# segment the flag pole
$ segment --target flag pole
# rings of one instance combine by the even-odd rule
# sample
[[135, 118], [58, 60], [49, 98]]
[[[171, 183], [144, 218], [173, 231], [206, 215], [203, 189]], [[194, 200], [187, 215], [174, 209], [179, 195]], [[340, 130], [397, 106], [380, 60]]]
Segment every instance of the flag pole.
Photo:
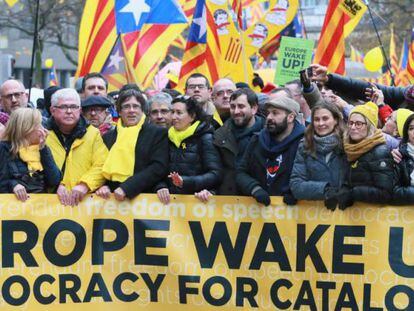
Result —
[[29, 102], [30, 100], [31, 90], [33, 82], [34, 62], [35, 58], [35, 54], [37, 46], [38, 38], [38, 20], [39, 14], [40, 0], [36, 0], [36, 4], [35, 23], [33, 41], [30, 70], [29, 83]]
[[303, 15], [302, 7], [300, 2], [302, 1], [300, 1], [298, 2], [299, 8], [301, 22], [300, 20], [301, 24], [302, 22], [304, 34], [306, 40], [308, 38], [307, 35], [307, 31], [304, 18]]
[[242, 2], [240, 2], [242, 15], [242, 25], [238, 25], [239, 27], [239, 32], [241, 43], [242, 52], [243, 62], [243, 70], [245, 83], [249, 84], [247, 72], [247, 61], [246, 57], [245, 44], [243, 32], [243, 25], [245, 21], [243, 17], [243, 11]]
[[386, 62], [386, 65], [390, 73], [391, 79], [391, 85], [395, 87], [394, 74], [392, 71], [390, 63], [387, 56], [381, 39], [375, 22], [373, 17], [372, 12], [369, 5], [369, 1], [367, 0], [365, 0], [365, 3], [367, 6], [370, 18], [372, 22], [377, 38], [379, 42], [381, 51]]

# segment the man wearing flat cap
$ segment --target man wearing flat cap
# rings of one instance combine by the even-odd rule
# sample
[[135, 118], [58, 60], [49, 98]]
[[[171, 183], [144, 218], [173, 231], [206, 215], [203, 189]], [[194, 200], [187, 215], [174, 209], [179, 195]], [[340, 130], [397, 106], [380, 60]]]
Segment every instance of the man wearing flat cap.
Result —
[[83, 102], [81, 103], [82, 111], [82, 115], [88, 120], [90, 124], [99, 129], [102, 135], [109, 131], [109, 130], [114, 128], [114, 127], [109, 109], [111, 106], [111, 101], [107, 97], [92, 95], [81, 101]]
[[296, 120], [300, 111], [300, 106], [296, 101], [290, 98], [284, 97], [276, 99], [269, 99], [265, 104], [266, 119], [265, 128], [253, 136], [249, 144], [237, 169], [236, 181], [239, 189], [244, 195], [250, 195], [254, 197], [256, 201], [266, 206], [270, 204], [270, 196], [283, 196], [285, 203], [291, 205], [296, 203], [289, 187], [289, 181], [298, 145], [304, 134], [304, 126]]

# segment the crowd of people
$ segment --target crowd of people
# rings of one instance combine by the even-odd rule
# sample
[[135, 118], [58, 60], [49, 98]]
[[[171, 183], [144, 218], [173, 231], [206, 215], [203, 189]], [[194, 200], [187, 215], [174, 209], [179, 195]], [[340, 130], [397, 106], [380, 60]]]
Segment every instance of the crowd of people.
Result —
[[345, 209], [357, 201], [384, 204], [414, 204], [414, 112], [410, 110], [414, 104], [414, 86], [400, 87], [389, 87], [328, 73], [325, 67], [314, 63], [310, 69], [302, 72], [299, 79], [288, 83], [283, 87], [265, 85], [257, 75], [252, 83], [261, 90], [253, 91], [246, 83], [235, 83], [227, 78], [219, 79], [212, 86], [206, 77], [198, 73], [191, 75], [185, 83], [185, 95], [168, 88], [159, 91], [149, 90], [143, 91], [133, 84], [124, 85], [119, 91], [108, 93], [108, 82], [100, 73], [91, 73], [79, 80], [75, 89], [51, 87], [44, 90], [44, 98], [38, 102], [36, 110], [28, 101], [24, 85], [18, 80], [6, 80], [0, 87], [1, 104], [0, 121], [0, 193], [14, 193], [21, 202], [30, 199], [29, 193], [56, 193], [63, 205], [76, 205], [90, 192], [106, 199], [112, 196], [119, 201], [133, 198], [142, 193], [156, 193], [162, 204], [169, 204], [172, 194], [192, 194], [205, 203], [213, 195], [250, 195], [263, 205], [271, 204], [270, 196], [282, 196], [285, 203], [291, 205], [300, 200], [323, 200], [328, 209]]

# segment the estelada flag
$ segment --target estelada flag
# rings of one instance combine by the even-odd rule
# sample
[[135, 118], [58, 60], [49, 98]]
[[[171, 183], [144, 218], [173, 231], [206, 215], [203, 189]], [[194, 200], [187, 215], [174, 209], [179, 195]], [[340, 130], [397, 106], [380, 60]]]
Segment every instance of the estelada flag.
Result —
[[353, 30], [359, 22], [367, 8], [365, 4], [360, 0], [331, 0], [328, 6], [324, 22], [315, 55], [314, 62], [327, 67], [330, 72], [341, 74], [345, 74], [345, 39]]

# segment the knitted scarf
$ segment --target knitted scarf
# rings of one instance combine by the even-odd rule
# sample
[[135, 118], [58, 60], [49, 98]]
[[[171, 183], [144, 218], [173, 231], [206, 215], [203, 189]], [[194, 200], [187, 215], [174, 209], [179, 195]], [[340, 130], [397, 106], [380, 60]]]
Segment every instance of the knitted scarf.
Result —
[[183, 141], [188, 138], [192, 136], [195, 132], [200, 123], [200, 121], [196, 121], [190, 126], [186, 129], [182, 131], [180, 131], [176, 130], [173, 126], [169, 128], [168, 135], [169, 139], [178, 149]]
[[141, 119], [137, 125], [128, 127], [123, 127], [121, 118], [118, 120], [117, 127], [117, 138], [114, 144], [110, 150], [102, 169], [102, 174], [107, 180], [119, 182], [123, 182], [128, 178], [133, 175], [135, 163], [135, 147], [141, 130], [145, 120], [145, 115], [142, 115]]
[[353, 162], [360, 158], [363, 155], [378, 145], [386, 143], [385, 139], [381, 130], [377, 129], [373, 135], [364, 139], [358, 143], [354, 144], [349, 143], [345, 142], [344, 145], [344, 149], [347, 156], [349, 162]]
[[41, 162], [39, 145], [30, 145], [32, 146], [24, 147], [19, 149], [19, 156], [22, 161], [26, 163], [28, 167], [29, 173], [32, 177], [32, 174], [36, 171], [43, 171], [43, 167]]
[[338, 137], [335, 133], [331, 133], [331, 134], [322, 137], [315, 135], [314, 134], [315, 146], [317, 152], [323, 155], [325, 155], [331, 152], [338, 146], [340, 142]]

